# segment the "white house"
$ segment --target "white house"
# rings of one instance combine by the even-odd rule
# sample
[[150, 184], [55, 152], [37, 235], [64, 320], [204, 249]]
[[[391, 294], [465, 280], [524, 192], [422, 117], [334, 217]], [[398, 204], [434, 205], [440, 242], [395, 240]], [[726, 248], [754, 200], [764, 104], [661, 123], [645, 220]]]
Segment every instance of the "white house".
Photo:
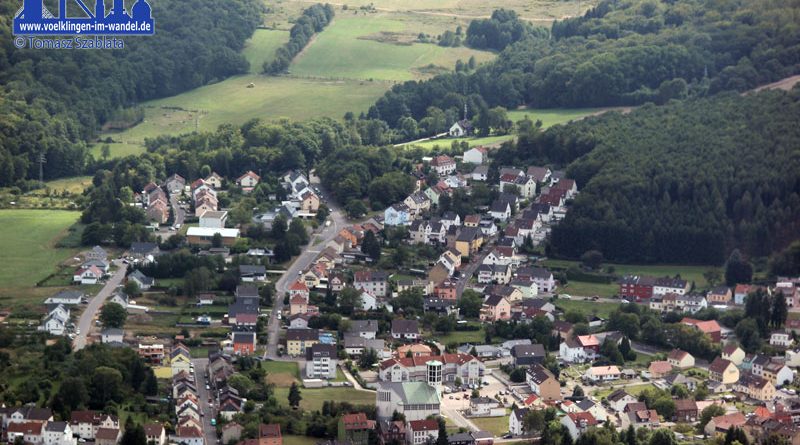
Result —
[[101, 333], [101, 339], [102, 343], [123, 343], [124, 333], [123, 329], [112, 328], [106, 328]]
[[794, 343], [791, 337], [788, 333], [780, 331], [775, 332], [771, 333], [769, 344], [773, 346], [784, 347], [789, 347]]
[[77, 439], [73, 437], [72, 430], [68, 422], [58, 421], [60, 422], [47, 422], [44, 429], [44, 438], [43, 445], [74, 445], [77, 443]]
[[629, 394], [622, 389], [618, 389], [610, 394], [606, 399], [608, 402], [611, 408], [618, 412], [622, 412], [629, 403], [637, 402], [638, 399]]
[[509, 433], [515, 436], [519, 436], [525, 434], [524, 421], [529, 411], [529, 408], [515, 408], [509, 417]]
[[472, 134], [473, 130], [472, 124], [467, 120], [462, 120], [454, 123], [450, 128], [448, 132], [450, 137], [461, 137]]
[[97, 284], [102, 277], [103, 273], [100, 269], [95, 266], [90, 266], [86, 268], [79, 268], [75, 273], [73, 277], [73, 282], [88, 285]]
[[560, 419], [560, 423], [567, 428], [573, 440], [575, 440], [584, 433], [591, 427], [597, 425], [597, 421], [589, 412], [579, 412], [575, 413], [568, 413]]
[[178, 427], [174, 438], [176, 443], [184, 445], [204, 445], [204, 437], [201, 431], [197, 428], [193, 426], [186, 427]]
[[70, 315], [69, 309], [62, 305], [59, 305], [51, 310], [41, 326], [39, 328], [40, 331], [44, 331], [54, 335], [60, 336], [65, 334]]
[[476, 164], [478, 165], [482, 164], [486, 162], [488, 158], [488, 150], [483, 147], [473, 147], [473, 148], [465, 152], [463, 156], [463, 161], [466, 163]]
[[570, 363], [583, 363], [587, 361], [589, 357], [584, 348], [581, 344], [572, 338], [569, 338], [560, 344], [559, 351], [559, 357], [564, 361]]
[[617, 366], [596, 366], [588, 369], [584, 375], [584, 377], [594, 382], [603, 382], [607, 381], [618, 380], [621, 376], [621, 372]]
[[377, 308], [377, 300], [375, 296], [366, 291], [362, 290], [361, 297], [361, 309], [365, 311], [376, 310]]

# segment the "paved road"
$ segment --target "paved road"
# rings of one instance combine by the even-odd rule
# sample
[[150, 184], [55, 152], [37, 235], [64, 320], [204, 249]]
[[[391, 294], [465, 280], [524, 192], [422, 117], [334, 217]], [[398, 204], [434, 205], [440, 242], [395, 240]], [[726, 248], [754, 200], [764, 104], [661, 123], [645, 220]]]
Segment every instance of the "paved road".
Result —
[[174, 219], [173, 226], [182, 225], [184, 224], [185, 216], [186, 212], [184, 208], [180, 206], [178, 201], [181, 194], [171, 194], [170, 197], [170, 205], [172, 206], [174, 213]]
[[202, 428], [205, 442], [206, 445], [212, 445], [217, 443], [216, 428], [210, 424], [211, 419], [215, 417], [214, 407], [209, 403], [210, 391], [206, 390], [207, 381], [205, 375], [208, 363], [208, 358], [196, 358], [191, 360], [194, 365], [196, 385], [200, 404], [200, 408], [204, 415], [201, 419]]
[[[321, 226], [320, 230], [311, 235], [309, 244], [303, 248], [301, 253], [282, 276], [278, 280], [275, 285], [276, 293], [274, 298], [272, 312], [269, 319], [267, 328], [268, 336], [268, 344], [263, 358], [275, 360], [279, 358], [277, 354], [280, 328], [281, 324], [277, 316], [282, 312], [284, 295], [288, 290], [289, 285], [295, 281], [299, 273], [307, 268], [319, 254], [324, 245], [335, 237], [340, 229], [346, 226], [347, 222], [341, 209], [331, 201], [327, 203], [330, 210], [329, 220], [332, 221], [329, 227]], [[318, 179], [312, 175], [311, 182], [318, 186]], [[322, 190], [324, 196], [329, 196], [326, 190]]]
[[128, 265], [119, 260], [114, 260], [113, 264], [119, 268], [106, 282], [104, 286], [96, 296], [91, 299], [80, 317], [78, 324], [78, 328], [80, 332], [73, 341], [73, 346], [75, 350], [79, 350], [85, 347], [87, 338], [93, 326], [92, 320], [99, 311], [106, 299], [109, 298], [117, 287], [125, 277]]

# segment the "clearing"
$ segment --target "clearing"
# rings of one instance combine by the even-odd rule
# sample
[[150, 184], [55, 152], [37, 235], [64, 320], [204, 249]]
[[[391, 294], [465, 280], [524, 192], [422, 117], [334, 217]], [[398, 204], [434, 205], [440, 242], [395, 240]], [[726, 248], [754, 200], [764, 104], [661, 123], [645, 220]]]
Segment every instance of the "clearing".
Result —
[[[361, 391], [348, 387], [327, 387], [325, 388], [312, 389], [302, 388], [300, 390], [302, 399], [300, 405], [301, 408], [308, 411], [321, 410], [324, 401], [348, 402], [354, 405], [375, 405], [375, 393], [368, 391]], [[276, 400], [281, 404], [288, 406], [288, 400], [289, 388], [276, 387], [274, 393]]]
[[488, 431], [497, 437], [501, 436], [508, 432], [509, 420], [509, 415], [504, 416], [472, 418], [467, 419], [469, 420], [482, 430]]
[[[4, 264], [0, 271], [0, 299], [4, 300], [16, 297], [38, 298], [38, 293], [31, 294], [28, 290], [52, 273], [56, 272], [56, 266], [76, 253], [78, 249], [56, 247], [57, 242], [67, 234], [67, 229], [78, 220], [80, 213], [72, 211], [48, 210], [0, 210], [0, 226], [6, 228], [0, 244], [0, 264]], [[49, 289], [47, 293], [52, 293], [54, 289]]]

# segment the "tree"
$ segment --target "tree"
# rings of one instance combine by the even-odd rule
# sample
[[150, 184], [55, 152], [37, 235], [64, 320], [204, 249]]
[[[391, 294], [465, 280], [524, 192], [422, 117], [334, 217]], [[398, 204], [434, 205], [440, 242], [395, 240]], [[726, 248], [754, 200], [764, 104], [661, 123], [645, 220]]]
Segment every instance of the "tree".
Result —
[[779, 328], [783, 326], [785, 322], [788, 315], [788, 309], [786, 301], [782, 294], [777, 294], [772, 300], [771, 323], [774, 328]]
[[714, 417], [720, 416], [725, 414], [725, 409], [718, 405], [714, 404], [704, 408], [700, 415], [699, 424], [700, 429], [704, 429], [707, 423]]
[[140, 288], [136, 281], [128, 280], [123, 288], [123, 293], [131, 298], [135, 298], [139, 296], [141, 292]]
[[340, 293], [338, 299], [338, 303], [341, 313], [348, 315], [352, 314], [354, 310], [359, 309], [362, 307], [361, 291], [358, 290], [352, 287], [345, 287]]
[[211, 289], [213, 285], [213, 277], [211, 271], [205, 267], [198, 267], [200, 268], [190, 270], [184, 277], [184, 294], [189, 297], [193, 297], [202, 292]]
[[736, 326], [735, 330], [736, 336], [743, 349], [748, 352], [753, 352], [757, 351], [761, 348], [762, 342], [757, 321], [751, 318], [747, 318], [740, 321]]
[[376, 261], [380, 259], [381, 253], [381, 246], [374, 234], [371, 230], [367, 230], [364, 236], [361, 249], [363, 253], [367, 254], [371, 258]]
[[588, 268], [593, 270], [597, 270], [601, 267], [604, 260], [603, 254], [597, 250], [590, 250], [583, 253], [580, 258], [583, 265]]
[[212, 236], [211, 245], [212, 247], [217, 248], [222, 247], [223, 243], [223, 239], [221, 233], [217, 232]]
[[108, 328], [122, 328], [125, 323], [127, 316], [126, 310], [120, 305], [116, 303], [110, 302], [104, 305], [99, 316], [99, 319], [104, 326]]
[[288, 396], [288, 400], [290, 405], [293, 409], [297, 409], [302, 399], [301, 393], [299, 387], [296, 382], [293, 382], [290, 388]]
[[710, 286], [714, 286], [719, 283], [719, 282], [722, 277], [721, 271], [717, 268], [712, 268], [703, 272], [703, 276], [706, 280]]
[[128, 421], [125, 426], [125, 431], [120, 441], [120, 445], [146, 445], [147, 441], [144, 429], [140, 424], [134, 424], [130, 421]]
[[662, 416], [666, 419], [670, 419], [674, 416], [675, 412], [675, 403], [673, 399], [668, 396], [663, 396], [665, 397], [660, 397], [653, 402], [652, 408], [656, 410], [658, 414]]
[[104, 366], [95, 367], [91, 380], [90, 392], [91, 406], [99, 409], [107, 406], [109, 402], [116, 401], [121, 401], [121, 395], [123, 380], [122, 375], [118, 369]]
[[751, 283], [753, 272], [752, 266], [749, 262], [745, 261], [738, 249], [734, 249], [725, 265], [725, 281], [728, 286], [734, 286], [741, 283]]
[[480, 312], [483, 302], [482, 296], [478, 293], [470, 289], [466, 289], [463, 293], [461, 299], [458, 304], [461, 316], [465, 318], [475, 318], [479, 317]]
[[576, 385], [572, 393], [572, 397], [575, 398], [582, 398], [585, 396], [583, 388], [579, 385]]
[[110, 148], [109, 144], [103, 144], [101, 147], [101, 155], [103, 159], [103, 160], [107, 160], [110, 156]]
[[436, 445], [449, 445], [448, 439], [448, 435], [444, 418], [438, 416], [437, 420], [438, 424], [438, 437], [436, 441]]
[[733, 427], [729, 428], [725, 435], [724, 445], [732, 445], [737, 442], [741, 445], [750, 445], [749, 439], [743, 430], [737, 427]]
[[545, 410], [529, 410], [523, 420], [523, 424], [525, 432], [532, 433], [542, 431], [546, 424], [545, 419]]
[[357, 218], [361, 217], [366, 214], [368, 210], [364, 202], [358, 199], [352, 199], [345, 205], [345, 210], [348, 215], [353, 218]]
[[359, 359], [359, 366], [363, 369], [368, 369], [372, 367], [378, 360], [378, 355], [374, 348], [368, 348], [361, 356]]
[[661, 428], [653, 432], [647, 445], [678, 445], [674, 435], [672, 431], [667, 429]]

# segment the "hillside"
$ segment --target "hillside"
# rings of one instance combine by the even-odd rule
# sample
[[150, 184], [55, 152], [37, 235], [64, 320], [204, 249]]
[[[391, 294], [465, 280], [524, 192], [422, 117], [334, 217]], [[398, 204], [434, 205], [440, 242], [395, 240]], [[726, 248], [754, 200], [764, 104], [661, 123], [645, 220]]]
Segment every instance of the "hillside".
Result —
[[552, 230], [551, 254], [575, 259], [587, 250], [596, 249], [614, 261], [720, 264], [732, 249], [738, 248], [750, 255], [763, 256], [786, 246], [800, 231], [800, 151], [800, 89], [791, 92], [771, 91], [748, 95], [727, 94], [708, 99], [688, 100], [659, 107], [648, 105], [626, 115], [613, 113], [564, 126], [555, 127], [544, 133], [520, 136], [520, 143], [502, 148], [496, 162], [501, 164], [515, 161], [569, 163], [567, 173], [577, 181], [582, 191], [563, 222]]

